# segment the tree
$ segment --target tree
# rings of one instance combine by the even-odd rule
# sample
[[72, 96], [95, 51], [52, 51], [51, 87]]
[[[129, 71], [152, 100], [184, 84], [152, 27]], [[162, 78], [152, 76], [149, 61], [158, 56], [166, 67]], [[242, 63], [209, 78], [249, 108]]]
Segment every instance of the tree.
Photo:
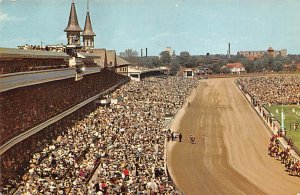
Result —
[[228, 74], [231, 73], [230, 69], [226, 67], [224, 67], [220, 69], [220, 73], [224, 74]]
[[254, 60], [253, 65], [255, 72], [261, 72], [265, 70], [265, 64], [263, 60], [261, 59], [255, 61]]
[[185, 66], [185, 67], [189, 66], [190, 60], [190, 56], [189, 52], [185, 51], [184, 51], [180, 53], [179, 60], [181, 66]]
[[213, 64], [212, 68], [210, 69], [214, 72], [213, 73], [217, 74], [221, 73], [222, 68], [223, 67], [218, 64]]
[[160, 54], [160, 59], [163, 64], [170, 64], [171, 60], [171, 57], [168, 51], [162, 51]]
[[185, 66], [191, 68], [197, 66], [197, 57], [195, 56], [190, 56], [188, 65]]
[[274, 60], [272, 65], [272, 69], [277, 72], [284, 70], [283, 69], [283, 62], [279, 60]]
[[242, 58], [241, 61], [241, 62], [244, 66], [246, 70], [248, 73], [255, 72], [255, 68], [254, 67], [253, 62], [252, 62], [246, 58]]
[[170, 72], [171, 75], [176, 75], [178, 71], [180, 68], [180, 61], [178, 56], [176, 56], [172, 59], [171, 63]]
[[213, 63], [213, 59], [212, 56], [208, 55], [207, 55], [203, 57], [203, 62], [205, 65], [212, 64]]
[[291, 71], [296, 71], [297, 69], [297, 68], [296, 64], [292, 64], [291, 67]]
[[136, 51], [132, 49], [127, 49], [123, 52], [120, 52], [120, 56], [127, 60], [128, 61], [134, 66], [139, 65], [139, 58], [138, 60], [139, 56], [138, 58], [139, 53]]
[[120, 56], [124, 58], [127, 58], [138, 57], [139, 53], [136, 51], [132, 49], [127, 49], [123, 52], [120, 52]]
[[141, 58], [137, 58], [138, 60], [138, 65], [140, 65], [144, 67], [151, 68], [158, 67], [160, 64], [159, 58], [156, 56], [148, 56], [147, 58], [145, 57]]

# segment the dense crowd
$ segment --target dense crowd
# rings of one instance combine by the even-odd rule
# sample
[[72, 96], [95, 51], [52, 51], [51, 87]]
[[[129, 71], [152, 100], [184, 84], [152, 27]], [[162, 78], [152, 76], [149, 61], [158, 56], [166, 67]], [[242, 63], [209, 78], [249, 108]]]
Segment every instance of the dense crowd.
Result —
[[[185, 99], [198, 84], [197, 80], [178, 77], [168, 77], [166, 78], [149, 78], [139, 82], [131, 82], [118, 89], [111, 95], [112, 99], [119, 100], [117, 104], [98, 108], [54, 140], [51, 144], [47, 144], [42, 151], [33, 154], [28, 172], [22, 178], [19, 189], [23, 194], [64, 194], [68, 193], [79, 194], [145, 194], [150, 193], [175, 194], [176, 192], [173, 186], [169, 185], [169, 181], [164, 169], [164, 143], [166, 135], [169, 131], [165, 127], [165, 116], [172, 114], [183, 105]], [[96, 174], [89, 184], [88, 181], [93, 174]], [[98, 165], [97, 172], [93, 172]]]
[[263, 105], [268, 104], [266, 105], [291, 104], [296, 104], [300, 103], [300, 77], [297, 75], [285, 75], [281, 76], [272, 76], [262, 77], [240, 78], [236, 81], [241, 85], [243, 90], [251, 96], [255, 100], [258, 105]]
[[[102, 70], [101, 72], [87, 75], [81, 81], [77, 82], [73, 78], [57, 81], [44, 83], [37, 85], [29, 86], [7, 91], [1, 93], [0, 101], [2, 106], [1, 108], [1, 112], [5, 113], [5, 117], [1, 117], [0, 130], [0, 144], [4, 143], [10, 139], [47, 120], [61, 113], [67, 109], [101, 92], [106, 90], [122, 81], [122, 79], [126, 79], [126, 77], [108, 70]], [[100, 77], [104, 79], [99, 79]]]

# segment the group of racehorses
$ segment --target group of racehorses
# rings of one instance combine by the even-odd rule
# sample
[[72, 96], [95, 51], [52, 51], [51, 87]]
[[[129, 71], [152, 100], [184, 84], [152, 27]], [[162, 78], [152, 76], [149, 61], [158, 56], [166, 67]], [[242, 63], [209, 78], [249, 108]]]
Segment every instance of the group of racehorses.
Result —
[[270, 142], [268, 149], [268, 154], [273, 157], [274, 157], [279, 160], [285, 165], [287, 172], [292, 176], [300, 176], [300, 161], [293, 157], [290, 152], [290, 148], [288, 146], [285, 150], [282, 146], [280, 146], [278, 138], [275, 134], [274, 136], [271, 137]]

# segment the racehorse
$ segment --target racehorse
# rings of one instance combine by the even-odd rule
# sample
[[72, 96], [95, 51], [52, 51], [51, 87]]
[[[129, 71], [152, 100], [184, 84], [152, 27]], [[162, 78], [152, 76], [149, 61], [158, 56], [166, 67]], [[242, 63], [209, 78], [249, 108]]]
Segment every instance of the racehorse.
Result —
[[285, 149], [279, 145], [279, 141], [276, 136], [272, 136], [270, 139], [270, 143], [268, 147], [268, 155], [269, 155], [276, 158], [282, 162], [284, 165], [285, 163], [286, 171], [292, 176], [300, 176], [300, 162], [298, 159], [295, 163], [295, 159], [292, 156], [290, 152], [290, 148], [288, 147]]
[[281, 161], [284, 165], [290, 156], [290, 151], [288, 147], [287, 149], [283, 150], [280, 151], [282, 152], [279, 152], [278, 157], [280, 161], [281, 159]]
[[289, 174], [293, 176], [298, 175], [299, 175], [299, 168], [297, 164], [299, 163], [294, 163], [291, 167], [289, 173]]
[[279, 152], [279, 146], [278, 145], [274, 145], [269, 148], [269, 152], [270, 156], [275, 157], [273, 156], [277, 157]]

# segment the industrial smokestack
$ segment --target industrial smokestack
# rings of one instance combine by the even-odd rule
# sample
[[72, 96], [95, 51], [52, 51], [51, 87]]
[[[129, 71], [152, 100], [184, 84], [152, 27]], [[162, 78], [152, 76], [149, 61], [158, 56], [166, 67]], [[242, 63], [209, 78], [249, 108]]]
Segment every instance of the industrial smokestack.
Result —
[[231, 54], [230, 53], [230, 43], [228, 43], [228, 57], [229, 59]]
[[143, 56], [143, 49], [141, 49], [141, 59]]
[[147, 47], [146, 49], [146, 59], [147, 57]]

